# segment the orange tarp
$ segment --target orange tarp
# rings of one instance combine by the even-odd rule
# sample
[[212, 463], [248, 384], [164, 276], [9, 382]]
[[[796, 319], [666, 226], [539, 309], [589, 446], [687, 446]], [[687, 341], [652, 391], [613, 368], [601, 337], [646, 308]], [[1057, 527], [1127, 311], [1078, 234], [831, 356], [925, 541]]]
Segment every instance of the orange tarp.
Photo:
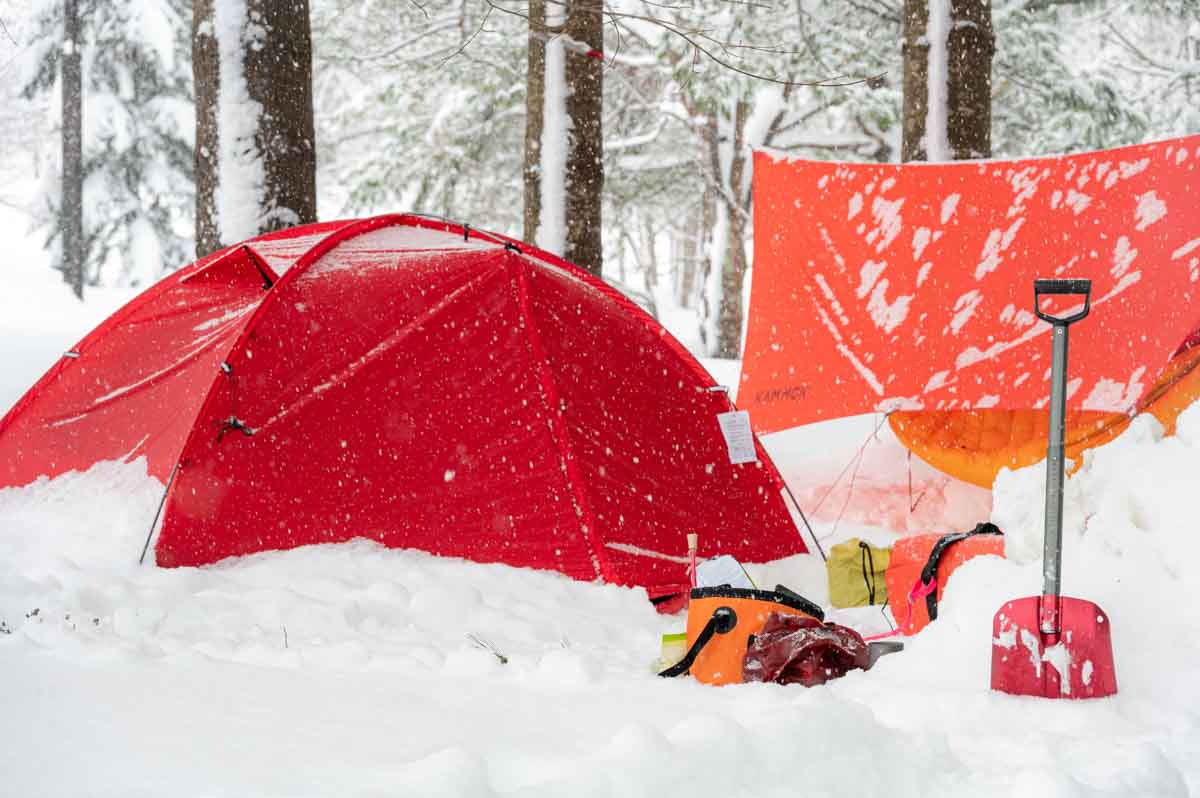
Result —
[[755, 155], [755, 256], [749, 320], [739, 404], [750, 411], [757, 432], [770, 432], [820, 420], [880, 410], [940, 410], [1045, 408], [1049, 394], [1050, 326], [1033, 315], [1033, 280], [1038, 277], [1085, 277], [1093, 280], [1092, 316], [1072, 328], [1067, 405], [1073, 410], [1126, 413], [1137, 407], [1182, 342], [1200, 323], [1200, 193], [1193, 192], [1200, 160], [1200, 136], [1112, 150], [1032, 160], [885, 165], [798, 161], [760, 152]]

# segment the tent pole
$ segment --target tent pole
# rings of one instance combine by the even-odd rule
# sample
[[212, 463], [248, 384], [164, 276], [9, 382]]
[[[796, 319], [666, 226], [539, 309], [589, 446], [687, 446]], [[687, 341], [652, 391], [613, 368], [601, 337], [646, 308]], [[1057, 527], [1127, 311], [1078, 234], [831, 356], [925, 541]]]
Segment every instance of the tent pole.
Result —
[[821, 544], [804, 513], [799, 503], [795, 497], [786, 481], [780, 475], [786, 492], [795, 507], [805, 526], [823, 561], [827, 561], [827, 556]]
[[173, 468], [151, 525], [139, 559], [139, 565], [143, 563], [155, 528], [157, 525], [161, 514], [164, 507], [166, 498], [180, 465], [178, 460]]

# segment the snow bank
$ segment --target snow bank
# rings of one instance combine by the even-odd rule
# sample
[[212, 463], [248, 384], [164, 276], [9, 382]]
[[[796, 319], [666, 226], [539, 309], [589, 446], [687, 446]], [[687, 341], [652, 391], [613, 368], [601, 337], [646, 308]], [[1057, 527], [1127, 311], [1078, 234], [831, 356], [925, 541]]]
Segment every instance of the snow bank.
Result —
[[[644, 795], [678, 792], [696, 796], [828, 794], [953, 795], [1183, 795], [1200, 788], [1200, 692], [1190, 668], [1200, 651], [1200, 610], [1190, 600], [1200, 575], [1191, 553], [1200, 424], [1200, 405], [1181, 415], [1177, 437], [1162, 440], [1152, 421], [1140, 419], [1114, 444], [1094, 451], [1069, 485], [1064, 570], [1066, 592], [1097, 601], [1112, 617], [1120, 695], [1091, 702], [1054, 702], [992, 693], [988, 688], [992, 615], [1005, 599], [1039, 592], [1040, 466], [1001, 476], [994, 517], [1007, 527], [1013, 559], [980, 558], [963, 565], [947, 589], [939, 620], [873, 669], [815, 689], [756, 684], [710, 689], [686, 679], [666, 682], [651, 673], [660, 633], [682, 628], [683, 619], [656, 616], [641, 590], [574, 582], [555, 574], [387, 550], [366, 542], [256, 555], [201, 569], [162, 569], [135, 564], [162, 487], [138, 463], [105, 464], [0, 496], [0, 678], [6, 686], [6, 717], [19, 719], [0, 751], [7, 789], [19, 795], [170, 793], [184, 795]], [[749, 570], [761, 584], [783, 583], [824, 600], [823, 566], [816, 558], [803, 556]], [[870, 610], [842, 612], [838, 618], [870, 627]]]
[[[1063, 562], [1063, 592], [1099, 603], [1113, 622], [1118, 679], [1122, 690], [1146, 691], [1170, 705], [1177, 701], [1200, 708], [1200, 692], [1193, 679], [1183, 678], [1182, 664], [1200, 657], [1200, 607], [1193, 598], [1200, 581], [1200, 549], [1197, 544], [1194, 502], [1200, 488], [1200, 402], [1180, 415], [1176, 435], [1163, 439], [1160, 424], [1150, 415], [1137, 416], [1127, 431], [1109, 445], [1085, 452], [1082, 471], [1067, 483], [1064, 500]], [[1007, 550], [1014, 563], [1027, 563], [1019, 572], [1029, 594], [1039, 593], [1043, 529], [1044, 464], [1013, 472], [1003, 472], [997, 481], [994, 520], [1008, 532]]]

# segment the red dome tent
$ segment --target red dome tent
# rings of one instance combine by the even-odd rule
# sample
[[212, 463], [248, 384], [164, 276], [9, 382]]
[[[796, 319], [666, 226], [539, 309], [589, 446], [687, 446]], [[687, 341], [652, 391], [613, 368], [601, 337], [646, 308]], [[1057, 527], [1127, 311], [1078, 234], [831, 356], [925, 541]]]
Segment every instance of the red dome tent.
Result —
[[780, 494], [783, 481], [758, 444], [759, 462], [732, 466], [715, 415], [732, 407], [698, 363], [655, 321], [610, 287], [561, 259], [499, 236], [417, 216], [385, 216], [353, 222], [312, 225], [262, 237], [216, 253], [160, 281], [116, 313], [58, 362], [0, 421], [0, 485], [21, 485], [107, 460], [145, 458], [149, 473], [168, 485], [156, 552], [160, 566], [202, 565], [233, 555], [362, 537], [386, 544], [476, 560], [553, 569], [575, 577], [665, 589], [684, 582], [685, 532], [701, 532], [701, 549], [761, 562], [806, 550]]

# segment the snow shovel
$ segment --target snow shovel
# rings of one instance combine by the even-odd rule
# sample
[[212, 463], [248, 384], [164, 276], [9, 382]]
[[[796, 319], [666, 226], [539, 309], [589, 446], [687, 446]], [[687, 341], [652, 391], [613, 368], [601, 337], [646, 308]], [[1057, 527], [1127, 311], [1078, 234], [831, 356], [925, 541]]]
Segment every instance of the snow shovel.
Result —
[[[1064, 461], [1064, 425], [1069, 326], [1089, 315], [1091, 281], [1084, 279], [1039, 279], [1035, 281], [1035, 313], [1053, 326], [1053, 339], [1043, 567], [1044, 585], [1042, 595], [1010, 600], [994, 616], [992, 648], [991, 688], [1011, 694], [1076, 699], [1108, 696], [1117, 693], [1117, 689], [1108, 616], [1093, 602], [1060, 595]], [[1042, 312], [1042, 295], [1084, 295], [1084, 304], [1080, 311], [1061, 317]]]

